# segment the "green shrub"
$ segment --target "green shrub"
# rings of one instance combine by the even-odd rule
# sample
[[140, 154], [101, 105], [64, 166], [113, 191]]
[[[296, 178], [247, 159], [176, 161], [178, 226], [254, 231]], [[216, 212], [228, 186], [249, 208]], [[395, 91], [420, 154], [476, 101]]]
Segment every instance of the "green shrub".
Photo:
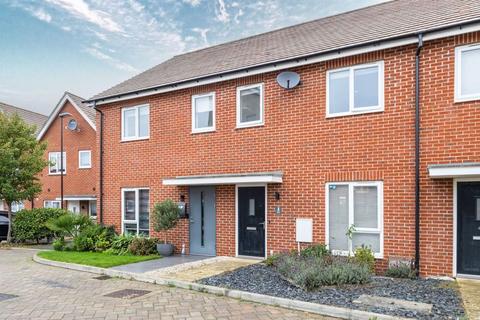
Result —
[[106, 250], [110, 247], [113, 240], [116, 235], [113, 227], [108, 227], [94, 224], [85, 228], [74, 238], [73, 242], [73, 246], [74, 250], [79, 251], [96, 251], [101, 252]]
[[274, 254], [269, 256], [264, 260], [264, 263], [268, 266], [272, 267], [277, 265], [279, 258], [280, 260], [280, 255], [278, 254]]
[[[180, 211], [177, 204], [171, 199], [168, 199], [160, 203], [154, 204], [153, 215], [153, 223], [155, 231], [166, 231], [171, 229], [175, 227], [178, 221], [179, 217]], [[165, 239], [164, 243], [167, 243], [166, 234], [165, 232]]]
[[308, 247], [300, 251], [301, 256], [306, 257], [323, 257], [329, 255], [330, 253], [325, 244], [317, 244]]
[[138, 237], [134, 237], [129, 246], [128, 245], [128, 250], [131, 254], [140, 256], [147, 255], [155, 254], [157, 253], [156, 246], [157, 242], [158, 244], [158, 240], [154, 238]]
[[129, 234], [123, 234], [125, 235], [121, 235], [115, 236], [111, 243], [111, 244], [110, 248], [105, 251], [105, 252], [109, 254], [120, 255], [125, 255], [129, 253], [128, 248], [134, 238], [134, 236]]
[[56, 251], [61, 251], [65, 250], [66, 244], [64, 238], [58, 238], [54, 240], [53, 245], [53, 249]]
[[354, 258], [355, 261], [360, 264], [364, 264], [368, 266], [371, 272], [374, 272], [375, 266], [375, 260], [373, 251], [369, 248], [365, 246], [362, 245], [362, 246], [355, 249]]
[[74, 214], [70, 213], [58, 217], [49, 219], [46, 224], [49, 229], [55, 232], [57, 236], [62, 238], [66, 236], [72, 237], [76, 237], [80, 233], [86, 228], [90, 226], [94, 225], [94, 223], [88, 216], [84, 215]]
[[16, 242], [23, 242], [30, 240], [39, 242], [40, 239], [54, 237], [55, 233], [46, 226], [47, 221], [53, 218], [56, 218], [67, 214], [67, 211], [61, 209], [45, 208], [37, 208], [30, 210], [22, 210], [16, 213], [15, 217], [14, 217], [12, 226], [14, 238]]
[[397, 264], [399, 265], [395, 265], [388, 267], [385, 273], [385, 276], [389, 277], [398, 278], [408, 278], [412, 279], [416, 277], [415, 271], [408, 265], [406, 264]]
[[345, 257], [335, 257], [331, 256], [319, 257], [306, 257], [291, 255], [285, 255], [279, 258], [277, 270], [282, 276], [288, 279], [297, 285], [307, 290], [312, 290], [321, 286], [330, 285], [361, 284], [368, 283], [371, 279], [371, 272], [368, 266], [364, 264], [359, 264]]

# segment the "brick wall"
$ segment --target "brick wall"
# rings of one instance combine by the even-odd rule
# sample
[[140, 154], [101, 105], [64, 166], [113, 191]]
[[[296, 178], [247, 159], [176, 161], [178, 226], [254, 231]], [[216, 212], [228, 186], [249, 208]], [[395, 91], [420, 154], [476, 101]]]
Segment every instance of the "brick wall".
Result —
[[[295, 249], [295, 217], [314, 218], [314, 242], [325, 242], [325, 183], [336, 181], [359, 181], [380, 180], [384, 181], [384, 246], [385, 258], [391, 256], [414, 257], [414, 75], [415, 45], [413, 45], [301, 67], [293, 70], [301, 74], [301, 85], [293, 90], [287, 91], [279, 87], [275, 80], [277, 73], [271, 73], [102, 106], [105, 116], [105, 223], [119, 225], [121, 217], [120, 190], [124, 187], [150, 187], [152, 204], [169, 197], [175, 200], [182, 194], [188, 195], [188, 189], [162, 185], [162, 179], [182, 175], [198, 175], [220, 173], [238, 173], [282, 170], [284, 174], [283, 184], [268, 186], [268, 235], [267, 252]], [[478, 161], [480, 149], [476, 144], [475, 134], [479, 132], [479, 113], [475, 112], [477, 103], [453, 104], [453, 80], [454, 46], [459, 43], [478, 41], [477, 34], [467, 37], [457, 37], [426, 43], [422, 56], [422, 205], [421, 262], [423, 274], [452, 274], [452, 180], [434, 181], [427, 177], [427, 164], [436, 163]], [[325, 118], [326, 71], [330, 69], [383, 59], [385, 66], [385, 112], [331, 118]], [[260, 127], [236, 129], [236, 86], [263, 82], [265, 86], [265, 125]], [[217, 255], [235, 255], [235, 186], [217, 186]], [[120, 142], [121, 107], [136, 105], [140, 103], [150, 103], [150, 140]], [[191, 94], [216, 92], [216, 132], [191, 134]], [[188, 222], [184, 220], [169, 235], [176, 245], [188, 244]], [[274, 215], [273, 207], [281, 204], [282, 215]], [[274, 191], [280, 192], [282, 200], [274, 201]], [[385, 267], [385, 259], [378, 267]]]
[[[97, 178], [98, 166], [96, 146], [95, 142], [96, 136], [96, 132], [86, 121], [69, 101], [67, 101], [60, 112], [69, 112], [75, 120], [77, 120], [80, 131], [74, 132], [64, 128], [64, 150], [66, 153], [66, 173], [64, 176], [64, 195], [95, 195], [97, 192]], [[44, 200], [54, 200], [61, 195], [60, 186], [60, 175], [49, 175], [49, 169], [47, 166], [42, 172], [39, 177], [42, 184], [42, 191], [36, 198], [34, 202], [35, 207], [43, 207]], [[60, 119], [56, 118], [44, 135], [40, 141], [47, 141], [47, 148], [44, 158], [48, 160], [48, 152], [60, 152]], [[81, 150], [91, 150], [92, 154], [92, 168], [88, 169], [79, 169], [79, 165], [78, 152]], [[64, 126], [65, 126], [70, 118], [64, 118]]]

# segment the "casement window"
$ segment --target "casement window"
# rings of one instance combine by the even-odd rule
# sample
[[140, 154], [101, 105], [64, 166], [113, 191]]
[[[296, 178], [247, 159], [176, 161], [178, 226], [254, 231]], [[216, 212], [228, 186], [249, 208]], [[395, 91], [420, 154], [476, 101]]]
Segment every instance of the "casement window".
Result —
[[475, 100], [480, 99], [480, 44], [473, 45], [469, 45], [455, 48], [455, 101], [457, 102]]
[[91, 151], [89, 150], [81, 150], [83, 151], [79, 151], [79, 168], [82, 169], [86, 168], [90, 168], [92, 167], [91, 158]]
[[135, 234], [149, 236], [149, 225], [150, 221], [149, 216], [150, 211], [149, 200], [149, 189], [143, 188], [135, 188], [131, 189], [122, 189], [122, 230], [124, 234]]
[[237, 127], [239, 128], [263, 125], [264, 123], [264, 100], [263, 95], [264, 88], [263, 84], [256, 84], [254, 85], [243, 86], [237, 88]]
[[61, 205], [60, 201], [54, 200], [48, 200], [44, 201], [44, 208], [60, 208], [61, 206]]
[[95, 219], [96, 219], [97, 215], [97, 202], [95, 201], [89, 201], [89, 214], [90, 218]]
[[326, 111], [327, 117], [332, 117], [382, 111], [384, 110], [384, 66], [383, 61], [374, 63], [354, 66], [346, 68], [327, 71], [327, 109]]
[[[49, 174], [53, 175], [56, 174], [60, 174], [61, 172], [61, 164], [60, 166], [61, 160], [61, 153], [59, 152], [50, 152], [49, 155], [49, 159], [50, 163], [49, 168]], [[67, 165], [66, 156], [66, 152], [63, 152], [63, 173], [66, 174], [66, 163]]]
[[329, 248], [333, 253], [342, 254], [353, 254], [354, 250], [358, 247], [366, 246], [372, 250], [377, 258], [383, 258], [383, 182], [342, 182], [340, 183], [327, 183], [326, 188], [326, 241]]
[[215, 131], [215, 93], [207, 93], [209, 94], [196, 95], [192, 96], [192, 133], [208, 132]]
[[122, 109], [122, 141], [127, 141], [143, 139], [149, 139], [149, 105], [138, 105], [140, 106], [128, 107]]
[[17, 212], [22, 210], [26, 207], [25, 206], [23, 202], [12, 202], [11, 207], [11, 211], [13, 212]]

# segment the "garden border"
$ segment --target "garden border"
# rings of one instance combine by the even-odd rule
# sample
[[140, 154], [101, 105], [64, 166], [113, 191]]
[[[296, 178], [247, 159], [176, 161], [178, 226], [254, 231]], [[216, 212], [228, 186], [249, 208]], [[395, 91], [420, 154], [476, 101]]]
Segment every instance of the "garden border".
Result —
[[49, 260], [39, 257], [36, 253], [33, 257], [34, 261], [40, 264], [96, 274], [99, 274], [126, 279], [168, 286], [172, 286], [184, 289], [193, 290], [200, 292], [213, 294], [242, 300], [257, 303], [289, 309], [344, 319], [363, 320], [368, 320], [374, 318], [378, 320], [406, 320], [412, 318], [401, 318], [393, 316], [346, 308], [282, 298], [230, 289], [171, 279], [159, 278], [153, 278], [140, 274], [110, 269]]

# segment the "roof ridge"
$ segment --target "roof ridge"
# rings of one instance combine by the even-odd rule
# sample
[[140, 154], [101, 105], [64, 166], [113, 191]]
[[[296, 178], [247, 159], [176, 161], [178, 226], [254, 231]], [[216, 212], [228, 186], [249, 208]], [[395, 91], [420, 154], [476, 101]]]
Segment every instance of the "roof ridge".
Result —
[[82, 99], [82, 104], [85, 99], [85, 98], [82, 97], [71, 92], [67, 91], [63, 92], [67, 95], [70, 95], [80, 99], [81, 101]]
[[[317, 22], [324, 19], [329, 19], [359, 11], [392, 3], [392, 2], [407, 1], [405, 0], [384, 0], [386, 1], [351, 10], [337, 13], [332, 15], [322, 17], [283, 27], [265, 32], [260, 33], [217, 44], [194, 50], [180, 54], [172, 56], [172, 58], [180, 57], [185, 55], [223, 46], [224, 45], [229, 45], [238, 42], [258, 37], [288, 29], [293, 28], [312, 23]], [[169, 59], [163, 62], [171, 60]], [[144, 71], [148, 71], [148, 69]]]

